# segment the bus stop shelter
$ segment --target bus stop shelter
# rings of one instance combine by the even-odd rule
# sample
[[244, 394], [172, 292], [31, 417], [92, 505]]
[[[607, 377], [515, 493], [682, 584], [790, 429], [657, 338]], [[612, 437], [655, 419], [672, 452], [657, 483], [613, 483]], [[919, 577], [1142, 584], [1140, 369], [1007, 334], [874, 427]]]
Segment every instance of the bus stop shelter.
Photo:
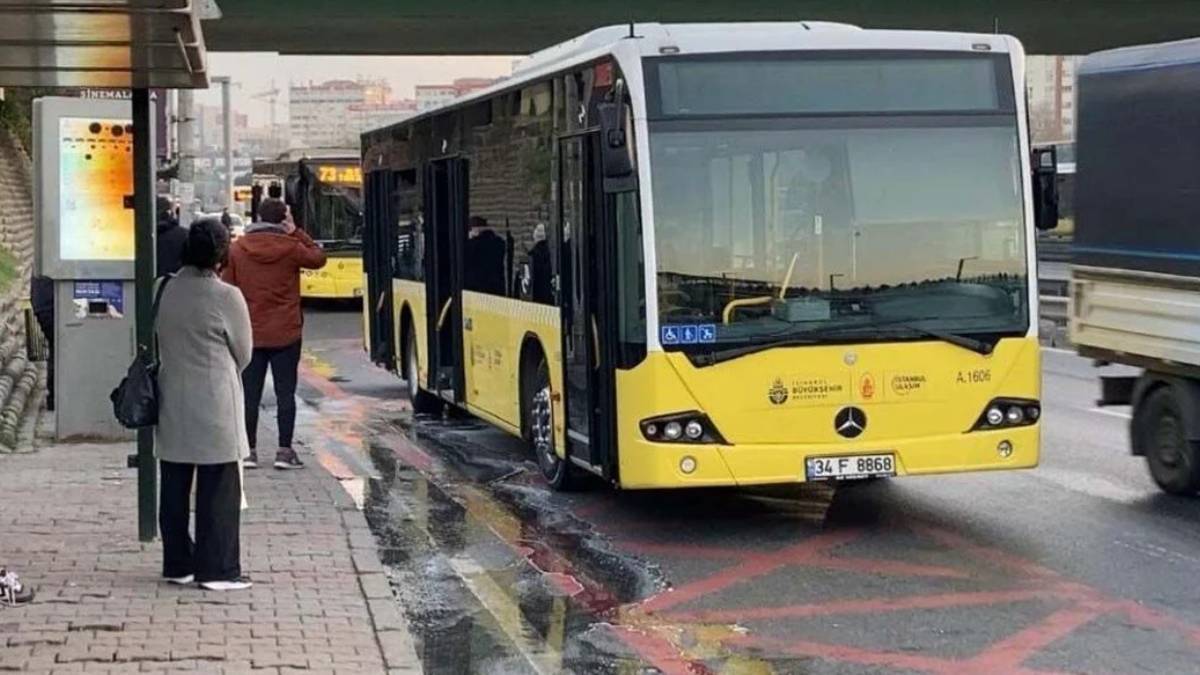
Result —
[[[108, 88], [131, 92], [134, 158], [135, 298], [138, 346], [153, 349], [151, 313], [140, 310], [151, 305], [155, 268], [155, 167], [152, 151], [151, 89], [207, 88], [206, 48], [200, 26], [199, 8], [190, 0], [0, 0], [0, 88]], [[139, 537], [146, 542], [156, 536], [156, 468], [154, 460], [152, 428], [138, 431], [138, 473]]]

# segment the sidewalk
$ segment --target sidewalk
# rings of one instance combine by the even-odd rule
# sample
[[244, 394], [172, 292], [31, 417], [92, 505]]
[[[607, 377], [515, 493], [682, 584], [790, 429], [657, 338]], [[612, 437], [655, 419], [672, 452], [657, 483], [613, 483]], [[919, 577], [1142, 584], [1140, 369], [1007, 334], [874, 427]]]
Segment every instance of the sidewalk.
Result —
[[45, 445], [34, 454], [0, 455], [0, 564], [9, 565], [40, 592], [34, 604], [21, 607], [0, 607], [0, 672], [170, 672], [189, 670], [214, 673], [421, 672], [406, 624], [389, 586], [364, 517], [335, 479], [314, 460], [304, 470], [283, 472], [268, 468], [246, 472], [246, 493], [251, 507], [242, 514], [242, 570], [256, 582], [252, 590], [222, 594], [170, 586], [159, 581], [161, 545], [136, 541], [136, 471], [124, 467], [133, 444], [102, 445]]

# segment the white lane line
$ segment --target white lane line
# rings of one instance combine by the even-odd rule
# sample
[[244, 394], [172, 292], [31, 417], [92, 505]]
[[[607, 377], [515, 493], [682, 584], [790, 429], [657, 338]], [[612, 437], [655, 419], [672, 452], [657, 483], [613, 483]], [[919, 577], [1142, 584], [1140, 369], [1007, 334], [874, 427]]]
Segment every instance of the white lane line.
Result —
[[1134, 489], [1117, 483], [1100, 476], [1079, 471], [1058, 469], [1043, 466], [1030, 475], [1036, 478], [1049, 482], [1076, 493], [1122, 503], [1131, 503], [1145, 498], [1145, 491]]
[[1126, 412], [1115, 410], [1108, 410], [1108, 408], [1098, 408], [1095, 407], [1091, 408], [1083, 408], [1088, 412], [1093, 412], [1099, 414], [1105, 414], [1110, 417], [1117, 417], [1123, 419], [1133, 419], [1133, 415]]
[[1051, 353], [1067, 355], [1074, 356], [1079, 356], [1074, 350], [1054, 347], [1044, 346], [1041, 347], [1042, 351]]

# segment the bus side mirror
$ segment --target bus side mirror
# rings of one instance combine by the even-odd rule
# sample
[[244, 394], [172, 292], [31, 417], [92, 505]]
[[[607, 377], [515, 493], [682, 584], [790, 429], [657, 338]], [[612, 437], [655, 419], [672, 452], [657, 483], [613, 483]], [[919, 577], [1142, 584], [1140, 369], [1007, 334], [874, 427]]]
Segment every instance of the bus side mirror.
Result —
[[1039, 230], [1046, 231], [1054, 229], [1058, 226], [1059, 214], [1059, 205], [1056, 149], [1052, 147], [1034, 149], [1032, 157], [1033, 175], [1033, 193], [1035, 226]]
[[619, 192], [634, 189], [635, 173], [631, 143], [629, 108], [625, 101], [623, 81], [618, 81], [614, 88], [612, 100], [598, 103], [597, 110], [600, 123], [600, 149], [605, 192]]

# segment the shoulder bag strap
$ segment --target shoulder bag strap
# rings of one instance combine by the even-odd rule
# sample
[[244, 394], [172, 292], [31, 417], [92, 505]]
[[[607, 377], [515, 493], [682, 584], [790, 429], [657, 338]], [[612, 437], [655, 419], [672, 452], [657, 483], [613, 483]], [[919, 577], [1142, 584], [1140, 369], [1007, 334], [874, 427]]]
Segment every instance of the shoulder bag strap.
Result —
[[[159, 312], [159, 307], [165, 290], [169, 281], [175, 277], [174, 273], [160, 278], [160, 282], [154, 297], [151, 313], [152, 327], [155, 323]], [[154, 327], [154, 353], [153, 358], [156, 363], [159, 359], [159, 355], [157, 329], [158, 328]]]

